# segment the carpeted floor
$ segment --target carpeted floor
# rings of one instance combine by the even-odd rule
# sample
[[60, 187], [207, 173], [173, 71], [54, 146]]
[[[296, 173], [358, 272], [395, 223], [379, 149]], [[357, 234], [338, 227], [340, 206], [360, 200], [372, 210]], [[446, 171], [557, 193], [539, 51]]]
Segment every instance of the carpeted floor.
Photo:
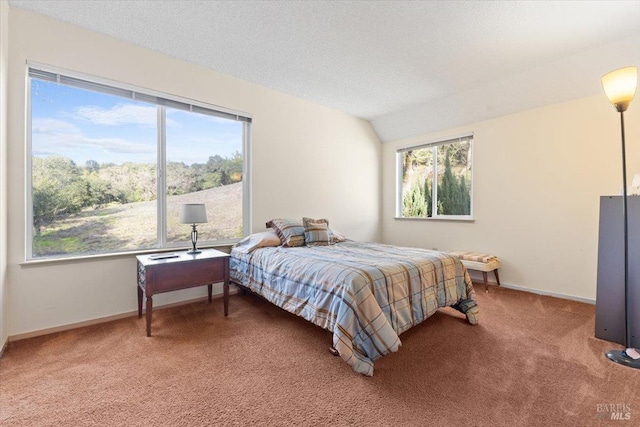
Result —
[[[602, 354], [613, 345], [593, 337], [595, 306], [494, 287], [488, 295], [478, 286], [481, 325], [470, 326], [461, 314], [445, 309], [401, 336], [403, 344], [399, 351], [377, 361], [373, 378], [356, 374], [340, 358], [330, 355], [331, 334], [252, 295], [232, 296], [229, 318], [222, 317], [222, 300], [154, 311], [153, 337], [146, 338], [144, 319], [132, 318], [11, 343], [0, 363], [0, 424], [10, 426], [115, 426], [296, 425], [419, 426], [634, 425], [640, 423], [640, 372], [608, 362]], [[613, 404], [622, 417], [631, 416], [629, 421], [609, 421]]]

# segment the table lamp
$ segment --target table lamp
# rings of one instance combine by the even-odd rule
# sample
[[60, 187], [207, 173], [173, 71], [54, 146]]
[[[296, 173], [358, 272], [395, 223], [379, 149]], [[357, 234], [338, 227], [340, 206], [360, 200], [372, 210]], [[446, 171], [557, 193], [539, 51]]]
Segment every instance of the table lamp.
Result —
[[197, 254], [202, 252], [196, 248], [198, 232], [197, 231], [196, 224], [207, 223], [206, 209], [204, 204], [183, 204], [181, 208], [180, 223], [185, 224], [191, 224], [192, 228], [191, 235], [192, 250], [188, 251], [187, 254]]

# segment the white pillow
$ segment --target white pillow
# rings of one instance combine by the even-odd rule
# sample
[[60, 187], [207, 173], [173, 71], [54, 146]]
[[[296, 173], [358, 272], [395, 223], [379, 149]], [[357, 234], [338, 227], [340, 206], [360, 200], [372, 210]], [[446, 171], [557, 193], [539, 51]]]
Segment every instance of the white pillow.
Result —
[[258, 248], [267, 247], [274, 247], [282, 245], [280, 239], [273, 229], [268, 229], [270, 230], [249, 235], [243, 239], [234, 246], [234, 250], [245, 253], [249, 253]]
[[335, 243], [339, 243], [348, 240], [346, 236], [338, 231], [336, 230], [329, 229], [329, 236], [331, 244]]

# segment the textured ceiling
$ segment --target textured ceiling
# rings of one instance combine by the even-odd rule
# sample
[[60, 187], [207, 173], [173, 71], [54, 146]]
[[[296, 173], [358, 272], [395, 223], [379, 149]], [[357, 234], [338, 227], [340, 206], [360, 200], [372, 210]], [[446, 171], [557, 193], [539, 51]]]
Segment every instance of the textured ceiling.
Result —
[[599, 77], [606, 72], [622, 66], [640, 65], [640, 1], [392, 1], [200, 1], [170, 0], [164, 1], [126, 0], [56, 1], [10, 0], [9, 5], [26, 9], [105, 34], [178, 58], [370, 120], [381, 140], [387, 141], [466, 124], [527, 109], [600, 93]]

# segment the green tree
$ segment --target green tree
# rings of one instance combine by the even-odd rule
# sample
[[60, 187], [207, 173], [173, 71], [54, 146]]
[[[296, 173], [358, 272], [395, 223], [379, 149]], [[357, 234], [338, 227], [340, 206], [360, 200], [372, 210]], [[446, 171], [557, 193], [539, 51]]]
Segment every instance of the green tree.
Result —
[[126, 203], [155, 200], [156, 198], [157, 187], [156, 168], [155, 164], [133, 163], [125, 163], [121, 165], [102, 165], [98, 173], [101, 179], [111, 184], [112, 192], [121, 203]]
[[189, 166], [182, 162], [167, 162], [166, 185], [168, 195], [176, 195], [188, 193], [190, 190], [192, 178], [191, 172]]
[[413, 163], [414, 158], [413, 154], [413, 150], [408, 150], [403, 152], [402, 157], [403, 155], [403, 176], [403, 180]]
[[85, 170], [87, 170], [87, 172], [92, 172], [96, 171], [97, 172], [100, 168], [100, 166], [98, 162], [94, 160], [87, 160], [85, 163]]
[[90, 207], [97, 209], [112, 202], [119, 201], [121, 196], [115, 194], [111, 185], [111, 184], [102, 179], [95, 171], [88, 173], [86, 169], [85, 170], [84, 179], [86, 187], [85, 201], [84, 201], [83, 206]]
[[205, 180], [204, 176], [206, 172], [206, 165], [201, 163], [195, 163], [190, 166], [189, 170], [190, 178], [189, 192], [193, 192], [203, 190], [205, 184]]
[[223, 185], [221, 177], [221, 172], [217, 171], [215, 172], [205, 172], [203, 176], [203, 189], [208, 189], [216, 187]]
[[230, 158], [224, 158], [220, 155], [210, 156], [205, 166], [204, 179], [204, 189], [211, 188], [222, 185], [226, 185], [243, 180], [242, 179], [243, 167], [243, 160], [242, 155], [238, 152], [234, 152]]
[[464, 197], [462, 191], [461, 185], [460, 184], [460, 180], [454, 174], [454, 186], [453, 184], [454, 191], [452, 195], [452, 215], [459, 215], [463, 214], [464, 210]]
[[444, 164], [445, 168], [441, 183], [438, 188], [439, 214], [446, 215], [456, 215], [460, 200], [458, 193], [459, 193], [459, 188], [457, 180], [453, 174], [450, 159], [449, 150], [447, 149], [446, 151]]
[[432, 191], [429, 184], [430, 180], [428, 176], [424, 181], [424, 187], [423, 191], [425, 202], [426, 207], [427, 217], [432, 217]]
[[470, 144], [467, 142], [458, 142], [447, 145], [447, 150], [449, 154], [452, 163], [457, 166], [466, 168], [469, 162], [470, 148]]
[[466, 185], [466, 182], [464, 174], [462, 174], [460, 180], [461, 207], [461, 214], [466, 215], [470, 215], [470, 192]]
[[426, 217], [427, 209], [423, 188], [420, 184], [418, 180], [414, 180], [408, 192], [403, 196], [403, 217]]
[[243, 172], [243, 166], [244, 164], [242, 154], [236, 151], [232, 155], [227, 161], [227, 166], [226, 171], [229, 177], [230, 183], [238, 182], [242, 180]]
[[470, 192], [466, 185], [465, 172], [465, 167], [459, 173], [459, 177], [454, 174], [451, 164], [451, 158], [448, 148], [445, 155], [444, 167], [444, 171], [441, 182], [438, 188], [438, 204], [439, 214], [446, 215], [470, 215]]
[[225, 159], [219, 155], [209, 157], [206, 165], [205, 180], [205, 189], [206, 189], [229, 184], [228, 175], [225, 170], [227, 166], [226, 163], [226, 159]]
[[32, 161], [32, 186], [33, 220], [36, 235], [40, 235], [42, 227], [51, 222], [59, 215], [75, 213], [81, 210], [87, 199], [87, 187], [79, 169], [71, 159], [60, 156], [54, 156], [42, 158], [33, 156]]

